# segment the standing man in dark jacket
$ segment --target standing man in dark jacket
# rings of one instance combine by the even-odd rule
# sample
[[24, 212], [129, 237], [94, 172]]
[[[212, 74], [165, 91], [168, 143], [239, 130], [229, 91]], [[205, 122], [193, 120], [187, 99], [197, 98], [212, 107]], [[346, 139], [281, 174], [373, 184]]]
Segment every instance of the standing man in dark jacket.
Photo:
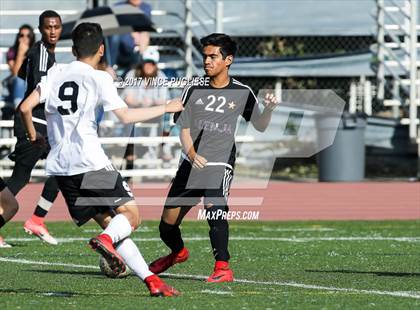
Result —
[[[54, 11], [48, 10], [42, 13], [39, 17], [39, 29], [42, 37], [28, 52], [27, 56], [18, 72], [18, 76], [26, 81], [27, 86], [24, 98], [31, 94], [41, 80], [43, 76], [46, 76], [48, 69], [54, 65], [55, 61], [55, 48], [62, 31], [62, 23], [60, 15]], [[49, 146], [37, 146], [33, 145], [27, 140], [26, 133], [21, 120], [19, 113], [15, 114], [14, 133], [17, 139], [15, 150], [10, 157], [15, 163], [12, 175], [7, 182], [7, 186], [12, 193], [16, 196], [21, 189], [29, 182], [32, 170], [39, 159], [45, 158], [49, 150]], [[45, 183], [42, 194], [32, 217], [25, 222], [24, 227], [25, 231], [30, 234], [34, 234], [42, 240], [50, 244], [56, 245], [57, 241], [50, 235], [44, 223], [44, 218], [52, 205], [58, 194], [58, 186], [54, 177], [49, 177]], [[33, 121], [38, 132], [46, 137], [46, 125], [44, 109], [44, 105], [40, 104], [33, 112]]]

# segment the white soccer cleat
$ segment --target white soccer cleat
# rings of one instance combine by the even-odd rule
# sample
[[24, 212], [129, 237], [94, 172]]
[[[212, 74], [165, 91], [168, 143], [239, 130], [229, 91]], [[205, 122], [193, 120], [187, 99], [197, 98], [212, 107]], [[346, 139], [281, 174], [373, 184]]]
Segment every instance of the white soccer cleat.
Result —
[[4, 238], [0, 236], [0, 248], [11, 248], [12, 246], [6, 242], [5, 242]]
[[49, 244], [53, 245], [57, 245], [58, 243], [56, 239], [50, 235], [45, 225], [41, 225], [37, 224], [30, 219], [25, 222], [24, 227], [25, 232], [31, 235], [35, 235], [43, 241]]

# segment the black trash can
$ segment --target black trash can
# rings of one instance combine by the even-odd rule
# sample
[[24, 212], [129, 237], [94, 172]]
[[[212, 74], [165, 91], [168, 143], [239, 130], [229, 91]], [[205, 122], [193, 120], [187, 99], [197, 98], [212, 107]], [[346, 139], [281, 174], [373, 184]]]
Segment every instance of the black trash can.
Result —
[[[340, 119], [333, 144], [320, 152], [317, 157], [318, 163], [318, 177], [319, 181], [328, 182], [346, 182], [363, 181], [365, 173], [365, 138], [366, 116], [362, 114], [343, 114]], [[337, 116], [330, 116], [324, 115], [317, 118], [316, 122], [317, 126], [318, 141], [319, 145], [325, 145], [325, 141], [332, 137], [337, 123]]]

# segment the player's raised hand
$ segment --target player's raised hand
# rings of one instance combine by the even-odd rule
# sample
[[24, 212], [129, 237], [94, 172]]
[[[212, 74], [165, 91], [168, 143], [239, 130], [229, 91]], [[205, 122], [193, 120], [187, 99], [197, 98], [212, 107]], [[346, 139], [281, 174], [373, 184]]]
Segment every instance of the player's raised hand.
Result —
[[276, 97], [273, 93], [267, 93], [264, 98], [263, 104], [265, 108], [271, 110], [269, 111], [273, 111], [279, 104]]
[[27, 41], [23, 39], [25, 38], [20, 38], [19, 41], [19, 45], [17, 53], [23, 56], [24, 56], [29, 49], [29, 42], [27, 42]]
[[165, 107], [165, 111], [171, 113], [183, 111], [184, 109], [181, 99], [182, 98], [175, 98], [173, 99], [168, 101]]
[[193, 161], [192, 165], [194, 168], [201, 169], [205, 167], [207, 163], [207, 159], [200, 155], [196, 154]]

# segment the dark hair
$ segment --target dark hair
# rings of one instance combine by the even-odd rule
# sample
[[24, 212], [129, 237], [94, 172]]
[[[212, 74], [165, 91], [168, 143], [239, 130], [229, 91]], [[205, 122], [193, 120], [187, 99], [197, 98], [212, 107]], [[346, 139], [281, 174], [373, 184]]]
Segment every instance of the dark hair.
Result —
[[20, 26], [18, 33], [16, 36], [15, 41], [13, 45], [13, 49], [17, 52], [19, 45], [19, 39], [21, 30], [26, 29], [28, 29], [30, 33], [30, 39], [29, 48], [30, 48], [34, 45], [35, 41], [35, 36], [33, 28], [30, 25], [26, 24], [22, 24], [24, 25]]
[[203, 48], [209, 45], [220, 47], [220, 51], [224, 59], [229, 55], [235, 56], [235, 55], [237, 51], [237, 46], [235, 41], [233, 41], [231, 37], [225, 34], [221, 33], [213, 33], [209, 35], [200, 39], [200, 42]]
[[80, 23], [72, 32], [73, 48], [77, 58], [83, 58], [95, 55], [98, 50], [100, 45], [104, 43], [104, 39], [101, 26], [96, 23]]
[[56, 11], [50, 10], [45, 10], [39, 17], [39, 28], [41, 28], [42, 27], [44, 23], [44, 19], [47, 18], [59, 18], [59, 19], [61, 23], [61, 17]]
[[134, 74], [136, 78], [142, 78], [144, 79], [157, 77], [158, 73], [158, 68], [156, 65], [152, 74], [150, 75], [146, 75], [146, 73], [144, 71], [144, 65], [147, 63], [155, 63], [153, 62], [146, 62], [140, 61], [134, 68]]

